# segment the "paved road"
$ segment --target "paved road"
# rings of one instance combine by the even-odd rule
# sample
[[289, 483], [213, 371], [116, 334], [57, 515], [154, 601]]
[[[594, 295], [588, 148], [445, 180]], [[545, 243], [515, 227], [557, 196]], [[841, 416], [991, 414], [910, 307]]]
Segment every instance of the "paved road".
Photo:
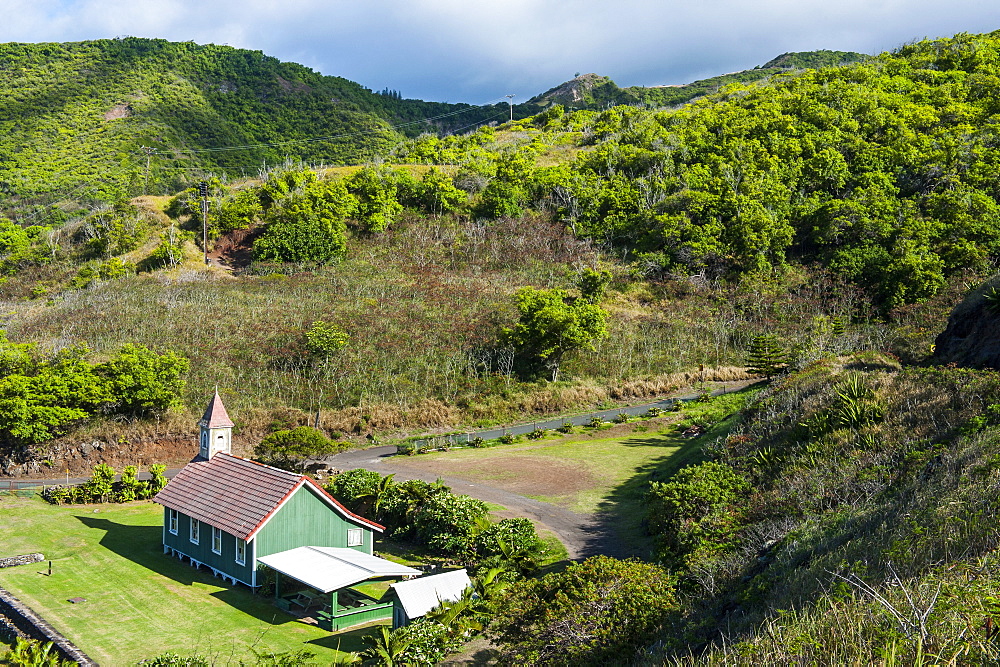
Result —
[[[406, 465], [408, 457], [396, 456], [396, 445], [344, 452], [328, 458], [325, 463], [338, 470], [364, 468], [385, 475], [394, 474], [397, 481], [416, 479], [431, 482], [440, 479], [456, 492], [505, 507], [509, 516], [529, 518], [540, 529], [555, 534], [565, 546], [571, 559], [578, 559], [600, 554], [620, 557], [630, 555], [623, 549], [613, 527], [603, 522], [600, 516], [578, 513], [547, 503], [458, 477], [442, 476]], [[456, 442], [463, 442], [473, 438], [494, 439], [506, 433], [517, 435], [529, 433], [537, 428], [550, 429], [558, 428], [568, 421], [576, 425], [588, 424], [595, 415], [608, 422], [622, 412], [635, 416], [645, 413], [652, 407], [669, 410], [675, 402], [694, 400], [696, 395], [669, 398], [641, 405], [598, 411], [572, 416], [468, 433], [454, 437]], [[49, 479], [0, 481], [0, 490], [26, 488], [33, 486], [66, 483], [66, 477]], [[718, 395], [745, 388], [750, 382], [728, 384], [712, 393]], [[165, 474], [169, 479], [181, 469], [168, 469]], [[68, 478], [70, 484], [86, 482], [84, 478]], [[140, 478], [148, 478], [148, 474], [140, 474]]]
[[[633, 417], [643, 415], [653, 408], [665, 411], [671, 410], [676, 403], [694, 400], [701, 396], [696, 394], [690, 396], [666, 398], [655, 402], [597, 411], [554, 419], [527, 422], [522, 424], [447, 436], [441, 436], [457, 443], [463, 443], [480, 436], [483, 440], [497, 439], [505, 434], [520, 435], [529, 433], [538, 428], [549, 430], [561, 427], [566, 421], [576, 426], [589, 424], [594, 417], [599, 417], [604, 421], [613, 421], [620, 413], [625, 413]], [[730, 383], [711, 392], [711, 396], [717, 396], [744, 388], [754, 382], [743, 381]]]

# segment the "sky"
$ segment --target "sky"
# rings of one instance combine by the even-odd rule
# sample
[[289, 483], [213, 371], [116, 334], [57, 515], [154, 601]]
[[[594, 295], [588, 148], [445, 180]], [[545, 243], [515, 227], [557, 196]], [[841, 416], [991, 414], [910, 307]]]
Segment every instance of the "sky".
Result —
[[878, 53], [917, 39], [1000, 30], [1000, 3], [980, 0], [653, 0], [275, 0], [0, 0], [0, 42], [60, 42], [131, 36], [220, 44], [261, 51], [284, 61], [297, 62], [322, 73], [347, 78], [375, 91], [390, 88], [411, 99], [486, 104], [514, 94], [514, 102], [524, 101], [584, 72], [609, 76], [621, 86], [677, 84], [754, 67], [784, 52], [824, 49]]

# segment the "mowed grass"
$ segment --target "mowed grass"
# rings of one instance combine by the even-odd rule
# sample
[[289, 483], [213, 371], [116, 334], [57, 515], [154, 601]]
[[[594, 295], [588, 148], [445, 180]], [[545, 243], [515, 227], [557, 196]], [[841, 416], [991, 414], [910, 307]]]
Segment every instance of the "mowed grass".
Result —
[[[53, 562], [52, 576], [47, 576], [47, 562], [0, 570], [0, 584], [33, 609], [103, 666], [129, 665], [167, 651], [185, 655], [197, 653], [210, 657], [214, 664], [254, 663], [254, 650], [261, 653], [307, 650], [316, 654], [320, 664], [334, 660], [339, 651], [363, 651], [362, 636], [373, 631], [373, 627], [335, 635], [301, 622], [272, 606], [268, 598], [255, 596], [242, 586], [232, 587], [161, 552], [162, 507], [149, 502], [114, 505], [53, 507], [38, 499], [0, 497], [0, 556], [40, 552]], [[87, 601], [73, 604], [68, 599], [82, 596]]]
[[644, 515], [644, 496], [652, 479], [664, 479], [683, 466], [696, 461], [701, 455], [702, 438], [691, 440], [680, 437], [672, 423], [655, 422], [628, 425], [549, 438], [541, 441], [482, 449], [464, 449], [418, 456], [420, 463], [446, 474], [497, 487], [564, 507], [578, 513], [599, 515], [602, 523], [611, 524], [628, 553], [644, 556], [651, 552], [651, 545], [642, 526]]
[[[419, 455], [416, 459], [404, 459], [407, 464], [416, 463], [441, 472], [501, 488], [585, 514], [596, 514], [604, 524], [611, 525], [629, 553], [645, 556], [652, 552], [653, 545], [645, 530], [646, 496], [652, 481], [666, 481], [680, 468], [704, 460], [703, 446], [727, 434], [733, 426], [737, 413], [760, 388], [754, 386], [703, 402], [686, 403], [683, 413], [619, 425], [607, 424], [598, 428], [576, 427], [576, 432], [563, 435], [552, 431], [544, 439], [491, 448], [461, 449]], [[713, 424], [704, 434], [695, 438], [681, 437], [679, 423], [687, 424], [693, 421]]]

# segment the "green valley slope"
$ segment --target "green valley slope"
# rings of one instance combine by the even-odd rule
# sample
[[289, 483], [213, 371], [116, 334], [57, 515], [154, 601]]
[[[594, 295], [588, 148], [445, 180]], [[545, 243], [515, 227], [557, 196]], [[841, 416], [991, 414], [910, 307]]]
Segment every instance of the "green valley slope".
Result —
[[[322, 75], [295, 63], [283, 63], [260, 52], [220, 46], [127, 37], [118, 39], [59, 44], [1, 44], [0, 54], [0, 190], [5, 195], [0, 214], [24, 220], [68, 218], [81, 205], [115, 201], [126, 195], [174, 190], [206, 173], [255, 176], [262, 165], [301, 160], [312, 163], [347, 164], [375, 158], [408, 134], [443, 131], [500, 116], [507, 110], [408, 100], [375, 93], [343, 78]], [[62, 215], [41, 206], [63, 200]]]

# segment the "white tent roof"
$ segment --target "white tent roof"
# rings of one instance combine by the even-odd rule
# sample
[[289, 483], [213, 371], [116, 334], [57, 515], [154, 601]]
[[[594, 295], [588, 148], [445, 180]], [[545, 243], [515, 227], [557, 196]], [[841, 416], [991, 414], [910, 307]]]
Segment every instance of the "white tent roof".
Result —
[[418, 570], [349, 548], [304, 546], [270, 555], [257, 559], [262, 563], [319, 591], [326, 593], [377, 577], [420, 575]]
[[409, 619], [421, 617], [444, 601], [456, 601], [461, 598], [464, 591], [472, 585], [466, 570], [462, 569], [391, 584], [397, 595]]

